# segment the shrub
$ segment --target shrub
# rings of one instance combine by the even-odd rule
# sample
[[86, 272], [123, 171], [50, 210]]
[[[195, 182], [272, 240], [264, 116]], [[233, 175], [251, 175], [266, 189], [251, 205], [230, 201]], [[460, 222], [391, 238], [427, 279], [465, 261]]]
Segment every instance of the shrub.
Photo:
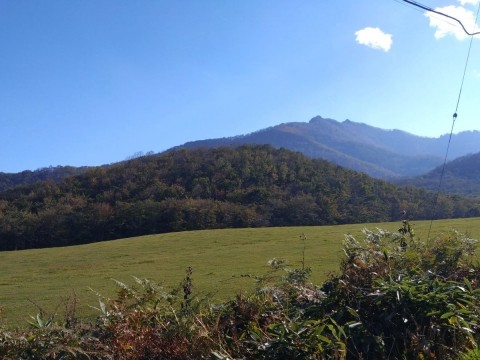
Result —
[[478, 268], [471, 263], [475, 241], [455, 231], [425, 242], [415, 239], [407, 222], [398, 233], [391, 233], [381, 230], [372, 231], [364, 230], [364, 240], [359, 242], [353, 236], [346, 236], [345, 243], [346, 258], [342, 265], [341, 274], [333, 277], [325, 283], [323, 288], [327, 296], [322, 308], [323, 313], [334, 317], [339, 324], [349, 325], [347, 333], [349, 340], [347, 350], [351, 358], [455, 358], [459, 351], [477, 346], [478, 334], [480, 296]]

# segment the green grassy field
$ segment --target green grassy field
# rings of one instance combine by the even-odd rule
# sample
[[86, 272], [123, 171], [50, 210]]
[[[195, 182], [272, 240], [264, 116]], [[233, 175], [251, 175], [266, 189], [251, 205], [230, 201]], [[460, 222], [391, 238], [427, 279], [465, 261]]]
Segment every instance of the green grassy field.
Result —
[[[0, 305], [3, 309], [2, 320], [6, 327], [25, 326], [30, 315], [36, 315], [38, 305], [50, 313], [57, 311], [58, 319], [62, 318], [65, 300], [75, 292], [78, 303], [78, 316], [91, 319], [98, 313], [90, 307], [98, 305], [97, 296], [88, 287], [108, 297], [114, 296], [116, 288], [112, 278], [132, 284], [131, 276], [151, 279], [168, 289], [180, 283], [188, 266], [193, 267], [193, 285], [197, 293], [212, 293], [215, 299], [222, 300], [253, 287], [253, 279], [239, 277], [243, 274], [263, 274], [268, 270], [267, 261], [273, 257], [284, 259], [292, 266], [301, 266], [303, 244], [301, 234], [306, 236], [305, 264], [313, 269], [311, 281], [318, 283], [325, 279], [329, 272], [337, 270], [342, 254], [342, 241], [345, 234], [349, 233], [360, 236], [363, 227], [373, 228], [379, 227], [393, 232], [400, 227], [400, 222], [393, 223], [344, 225], [337, 226], [209, 230], [146, 236], [80, 246], [0, 253]], [[473, 219], [445, 220], [433, 222], [431, 235], [453, 228], [474, 238], [480, 238], [480, 218]], [[413, 222], [418, 239], [426, 239], [431, 222]]]

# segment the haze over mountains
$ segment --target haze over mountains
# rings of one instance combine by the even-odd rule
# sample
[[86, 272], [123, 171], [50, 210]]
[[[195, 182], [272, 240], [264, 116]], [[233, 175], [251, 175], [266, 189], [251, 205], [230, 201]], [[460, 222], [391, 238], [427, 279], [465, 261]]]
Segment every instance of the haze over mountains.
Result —
[[[264, 144], [299, 152], [311, 158], [321, 158], [346, 168], [365, 173], [373, 177], [390, 181], [400, 185], [408, 184], [435, 191], [438, 189], [438, 183], [449, 139], [449, 134], [436, 138], [421, 137], [399, 130], [387, 130], [348, 120], [342, 122], [317, 116], [307, 122], [295, 122], [285, 123], [248, 134], [231, 137], [193, 141], [167, 150], [227, 147], [235, 147], [247, 144], [251, 145]], [[452, 135], [448, 159], [456, 161], [447, 164], [442, 191], [471, 196], [480, 196], [480, 176], [473, 176], [478, 168], [477, 156], [472, 155], [480, 152], [480, 131], [468, 131]], [[24, 184], [31, 184], [37, 181], [51, 180], [57, 182], [66, 176], [80, 174], [87, 171], [90, 167], [76, 168], [67, 165], [11, 174], [0, 173], [0, 191]]]
[[[222, 146], [236, 146], [246, 144], [269, 144], [275, 147], [298, 151], [312, 158], [322, 158], [344, 167], [366, 173], [373, 177], [384, 179], [392, 179], [411, 176], [422, 175], [442, 164], [448, 143], [449, 135], [444, 135], [438, 138], [421, 137], [399, 130], [386, 130], [347, 120], [342, 122], [317, 116], [307, 122], [294, 122], [282, 124], [245, 135], [225, 138], [212, 139], [189, 142], [175, 148], [212, 148]], [[480, 131], [470, 131], [452, 135], [449, 158], [452, 159], [472, 153], [480, 152]]]
[[56, 167], [12, 174], [0, 174], [0, 250], [8, 250], [69, 245], [164, 232], [232, 227], [319, 225], [364, 222], [395, 221], [406, 211], [415, 219], [472, 217], [480, 214], [479, 198], [442, 195], [409, 186], [396, 186], [392, 184], [413, 185], [435, 191], [442, 171], [448, 192], [480, 197], [480, 132], [467, 132], [452, 136], [451, 155], [459, 157], [441, 168], [449, 136], [437, 138], [423, 138], [398, 130], [384, 130], [347, 120], [343, 122], [317, 117], [306, 123], [287, 123], [242, 136], [191, 142], [159, 154], [150, 154], [108, 165], [88, 168]]

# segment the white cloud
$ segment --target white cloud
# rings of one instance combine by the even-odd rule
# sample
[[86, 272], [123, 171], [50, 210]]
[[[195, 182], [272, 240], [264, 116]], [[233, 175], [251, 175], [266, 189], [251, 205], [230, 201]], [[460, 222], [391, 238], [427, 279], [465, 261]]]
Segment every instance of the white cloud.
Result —
[[[447, 17], [432, 12], [428, 12], [424, 15], [429, 18], [430, 26], [436, 28], [435, 34], [435, 38], [439, 39], [449, 35], [454, 35], [457, 39], [462, 40], [468, 37], [468, 36], [458, 22]], [[435, 8], [436, 11], [446, 14], [455, 18], [462, 22], [467, 31], [471, 32], [476, 32], [480, 30], [475, 23], [475, 16], [473, 12], [460, 6], [450, 5], [439, 8]], [[463, 5], [468, 3], [473, 4], [478, 2], [478, 0], [459, 0]]]
[[356, 40], [358, 43], [372, 48], [382, 50], [386, 52], [390, 50], [393, 41], [392, 39], [392, 35], [384, 33], [381, 29], [377, 28], [367, 27], [366, 28], [359, 30], [355, 32]]
[[467, 4], [476, 5], [479, 3], [479, 0], [459, 0], [459, 1], [462, 5], [462, 6]]

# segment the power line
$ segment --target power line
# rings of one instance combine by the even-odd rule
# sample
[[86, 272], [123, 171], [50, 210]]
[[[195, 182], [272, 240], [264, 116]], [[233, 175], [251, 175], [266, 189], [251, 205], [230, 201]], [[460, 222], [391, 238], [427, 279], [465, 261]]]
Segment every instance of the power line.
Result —
[[[417, 9], [420, 9], [440, 15], [455, 21], [460, 24], [464, 32], [471, 37], [462, 77], [458, 96], [455, 111], [452, 117], [452, 123], [446, 151], [438, 186], [435, 196], [432, 208], [432, 215], [428, 232], [427, 240], [429, 240], [433, 222], [433, 220], [436, 214], [436, 208], [438, 203], [438, 199], [441, 192], [441, 188], [444, 176], [447, 160], [455, 123], [457, 119], [459, 106], [468, 65], [474, 36], [480, 34], [480, 31], [472, 33], [468, 31], [460, 20], [454, 17], [412, 0], [393, 0], [397, 2], [403, 1], [401, 2], [411, 5]], [[480, 3], [479, 5], [475, 20], [475, 26], [477, 23], [480, 11]]]
[[406, 3], [402, 0], [392, 0], [404, 6], [421, 13], [424, 13], [424, 10], [416, 6], [414, 6], [408, 3]]
[[[400, 0], [402, 1], [429, 12], [435, 13], [442, 16], [446, 17], [455, 21], [460, 25], [465, 33], [471, 36], [479, 35], [480, 31], [471, 33], [466, 29], [464, 25], [459, 19], [447, 14], [429, 7], [427, 6], [412, 0]], [[478, 17], [478, 12], [477, 14], [477, 19]]]
[[[449, 150], [453, 133], [455, 123], [458, 116], [458, 111], [463, 88], [465, 78], [470, 57], [473, 40], [473, 36], [480, 33], [480, 32], [470, 34], [466, 30], [462, 23], [458, 20], [452, 17], [436, 11], [428, 9], [422, 6], [421, 7], [426, 10], [435, 12], [453, 19], [459, 22], [466, 33], [470, 35], [471, 37], [466, 59], [462, 77], [458, 96], [455, 111], [452, 117], [452, 125], [451, 130], [449, 136], [447, 147], [440, 177], [438, 187], [435, 195], [434, 202], [432, 209], [432, 218], [430, 222], [429, 231], [428, 230], [427, 240], [429, 240], [433, 222], [435, 215], [437, 205], [439, 196], [441, 192], [441, 188], [444, 176]], [[480, 3], [479, 5], [475, 20], [476, 25], [479, 16], [480, 10]], [[413, 3], [413, 1], [409, 0], [402, 0], [408, 3]]]
[[[403, 0], [392, 0], [410, 9], [414, 10], [423, 14], [425, 13], [425, 9], [418, 7], [406, 2]], [[457, 24], [456, 23], [448, 18], [446, 17], [439, 16], [438, 19], [440, 21], [444, 22], [453, 26]]]

